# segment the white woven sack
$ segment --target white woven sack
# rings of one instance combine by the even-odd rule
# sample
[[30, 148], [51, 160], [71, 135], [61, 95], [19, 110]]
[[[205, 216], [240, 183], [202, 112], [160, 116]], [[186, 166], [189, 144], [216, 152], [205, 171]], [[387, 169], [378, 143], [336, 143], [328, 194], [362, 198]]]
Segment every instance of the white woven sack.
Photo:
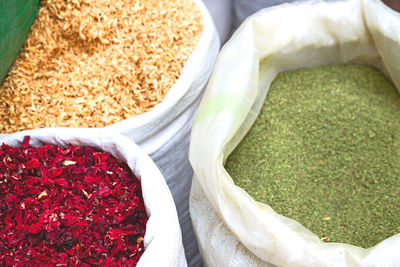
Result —
[[201, 261], [192, 227], [189, 211], [189, 198], [190, 188], [193, 172], [188, 159], [189, 137], [195, 114], [205, 87], [214, 66], [220, 48], [218, 35], [208, 11], [201, 0], [193, 0], [201, 10], [203, 17], [203, 31], [197, 45], [185, 64], [179, 78], [166, 95], [163, 101], [154, 107], [151, 111], [106, 127], [104, 128], [114, 133], [120, 133], [132, 140], [148, 154], [160, 169], [172, 193], [176, 206], [182, 231], [184, 247], [189, 266], [199, 266]]
[[106, 135], [101, 130], [95, 129], [51, 128], [45, 128], [43, 129], [24, 131], [2, 136], [0, 138], [0, 144], [6, 144], [17, 147], [21, 145], [24, 136], [28, 135], [31, 137], [30, 144], [36, 147], [42, 144], [43, 142], [60, 146], [67, 146], [70, 144], [92, 147], [110, 153], [115, 157], [128, 164], [131, 169], [141, 182], [143, 198], [149, 219], [146, 226], [146, 232], [144, 238], [145, 251], [138, 262], [138, 266], [146, 266], [150, 267], [157, 266], [187, 266], [182, 243], [180, 228], [174, 202], [171, 194], [162, 175], [157, 167], [144, 151], [130, 140], [122, 135]]
[[[191, 213], [203, 258], [209, 266], [230, 266], [234, 265], [224, 255], [231, 253], [232, 247], [236, 250], [236, 258], [241, 260], [241, 266], [250, 266], [270, 263], [281, 266], [400, 266], [400, 234], [393, 236], [371, 248], [366, 249], [346, 244], [324, 242], [297, 222], [274, 212], [270, 206], [254, 201], [246, 192], [235, 185], [232, 179], [223, 167], [225, 160], [250, 128], [257, 116], [273, 79], [280, 72], [298, 68], [329, 64], [352, 63], [368, 64], [377, 67], [390, 78], [396, 87], [400, 89], [400, 14], [390, 9], [379, 0], [349, 0], [328, 3], [320, 1], [282, 5], [262, 10], [247, 19], [222, 49], [199, 109], [192, 131], [189, 158], [194, 170], [194, 177], [199, 183], [207, 199], [216, 213], [205, 212], [207, 203], [203, 201], [197, 206], [202, 193], [196, 193], [195, 182], [191, 202]], [[223, 222], [231, 232], [224, 235], [209, 235], [205, 238], [206, 233], [216, 233], [216, 228]], [[233, 242], [224, 242], [234, 237], [240, 247], [233, 247]], [[252, 256], [258, 257], [259, 261], [251, 261]]]

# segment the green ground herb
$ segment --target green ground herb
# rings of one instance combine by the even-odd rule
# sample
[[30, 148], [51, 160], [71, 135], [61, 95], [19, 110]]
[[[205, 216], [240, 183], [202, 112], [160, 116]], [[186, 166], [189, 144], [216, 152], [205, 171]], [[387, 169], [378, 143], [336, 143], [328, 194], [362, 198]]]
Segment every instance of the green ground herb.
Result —
[[400, 232], [400, 97], [390, 81], [377, 70], [367, 66], [357, 65], [333, 65], [302, 69], [281, 73], [274, 81], [267, 96], [259, 116], [249, 132], [229, 157], [225, 166], [237, 185], [243, 188], [256, 200], [268, 204], [278, 213], [296, 220], [326, 241], [341, 242], [364, 247], [370, 247], [391, 236]]

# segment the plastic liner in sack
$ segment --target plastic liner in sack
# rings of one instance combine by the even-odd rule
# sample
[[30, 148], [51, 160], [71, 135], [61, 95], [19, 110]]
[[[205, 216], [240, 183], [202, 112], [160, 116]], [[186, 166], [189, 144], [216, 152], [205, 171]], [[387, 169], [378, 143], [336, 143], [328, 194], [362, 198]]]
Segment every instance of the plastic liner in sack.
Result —
[[[373, 247], [366, 249], [346, 244], [324, 242], [297, 222], [274, 212], [270, 206], [255, 201], [243, 190], [235, 185], [232, 179], [223, 167], [225, 160], [251, 127], [259, 112], [272, 81], [279, 72], [305, 67], [331, 64], [354, 63], [368, 64], [377, 67], [390, 78], [396, 87], [400, 89], [400, 14], [391, 9], [378, 0], [351, 0], [327, 3], [319, 1], [305, 3], [287, 4], [262, 10], [246, 20], [222, 49], [199, 109], [192, 131], [189, 158], [194, 170], [194, 181], [192, 189], [190, 210], [203, 259], [210, 266], [229, 266], [237, 265], [224, 255], [234, 255], [242, 267], [273, 264], [281, 266], [400, 266], [400, 235], [392, 236]], [[215, 209], [214, 213], [209, 211]]]
[[146, 226], [146, 232], [144, 238], [145, 251], [142, 255], [137, 266], [146, 266], [150, 267], [157, 266], [187, 266], [182, 243], [180, 228], [174, 202], [171, 194], [162, 175], [157, 167], [147, 154], [128, 138], [118, 134], [108, 135], [98, 129], [49, 128], [17, 132], [13, 134], [4, 135], [0, 137], [0, 144], [4, 143], [19, 148], [25, 136], [30, 135], [30, 144], [36, 147], [44, 143], [52, 144], [65, 147], [71, 144], [75, 145], [92, 147], [111, 154], [120, 160], [128, 164], [131, 169], [141, 182], [143, 198], [149, 219]]
[[31, 27], [31, 25], [38, 12], [40, 1], [38, 0], [22, 0], [16, 1], [4, 0], [0, 0], [0, 77], [0, 85], [21, 48], [22, 47]]
[[181, 227], [185, 252], [189, 266], [199, 266], [202, 262], [193, 230], [189, 212], [189, 197], [193, 171], [188, 159], [189, 139], [191, 129], [199, 103], [215, 63], [220, 48], [218, 35], [208, 11], [201, 0], [193, 0], [202, 11], [203, 23], [203, 31], [197, 45], [185, 64], [179, 78], [166, 95], [163, 101], [157, 105], [149, 112], [127, 119], [104, 128], [113, 133], [120, 133], [131, 139], [149, 155], [160, 169], [172, 193], [176, 206]]

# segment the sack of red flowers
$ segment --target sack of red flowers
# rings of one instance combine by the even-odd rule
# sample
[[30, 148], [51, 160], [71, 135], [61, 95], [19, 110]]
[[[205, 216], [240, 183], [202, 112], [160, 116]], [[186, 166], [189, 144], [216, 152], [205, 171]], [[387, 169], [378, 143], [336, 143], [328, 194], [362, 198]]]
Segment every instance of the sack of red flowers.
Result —
[[153, 161], [134, 143], [122, 135], [108, 135], [96, 129], [46, 128], [37, 130], [24, 131], [0, 137], [0, 266], [7, 266], [160, 266], [186, 266], [180, 228], [173, 198], [163, 177]]

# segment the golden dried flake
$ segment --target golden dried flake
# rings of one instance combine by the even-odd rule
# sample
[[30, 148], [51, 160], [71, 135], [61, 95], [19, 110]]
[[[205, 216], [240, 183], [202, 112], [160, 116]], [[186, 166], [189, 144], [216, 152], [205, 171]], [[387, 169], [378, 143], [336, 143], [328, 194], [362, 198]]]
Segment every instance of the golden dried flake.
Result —
[[90, 196], [83, 188], [82, 191], [86, 198], [89, 198]]
[[327, 217], [323, 217], [322, 220], [324, 221], [328, 221], [332, 218], [328, 216]]
[[99, 0], [48, 0], [42, 2], [41, 8], [22, 50], [0, 88], [1, 132], [6, 133], [27, 129], [46, 127], [103, 127], [151, 110], [154, 106], [162, 101], [165, 95], [180, 75], [183, 66], [199, 40], [203, 28], [201, 13], [192, 0], [138, 0], [134, 1], [120, 0], [113, 1]]
[[330, 238], [326, 236], [325, 237], [321, 237], [320, 239], [325, 242], [329, 242], [330, 240]]
[[43, 191], [43, 192], [39, 194], [38, 198], [39, 200], [44, 197], [48, 195], [46, 191]]
[[65, 160], [62, 164], [65, 166], [73, 165], [77, 163], [74, 161], [69, 160]]

